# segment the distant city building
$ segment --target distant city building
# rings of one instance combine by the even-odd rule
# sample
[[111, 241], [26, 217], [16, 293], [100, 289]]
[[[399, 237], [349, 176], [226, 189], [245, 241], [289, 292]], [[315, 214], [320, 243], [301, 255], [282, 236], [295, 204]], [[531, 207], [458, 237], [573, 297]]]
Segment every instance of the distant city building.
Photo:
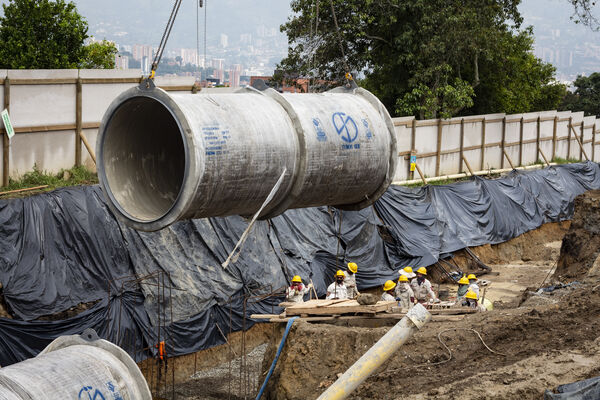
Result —
[[240, 80], [242, 69], [242, 65], [240, 64], [233, 64], [229, 72], [229, 79], [230, 87], [239, 87], [240, 85]]
[[142, 74], [145, 75], [149, 75], [150, 71], [150, 66], [151, 60], [149, 57], [145, 56], [143, 56], [140, 62], [141, 70]]
[[213, 59], [212, 62], [212, 66], [214, 69], [213, 77], [219, 80], [219, 84], [223, 84], [225, 81], [224, 63], [225, 59]]
[[132, 53], [133, 59], [137, 61], [141, 61], [145, 56], [149, 59], [153, 59], [154, 54], [152, 46], [148, 45], [141, 45], [137, 44], [132, 47]]
[[221, 47], [226, 48], [228, 47], [228, 36], [225, 34], [221, 34], [220, 37], [220, 43]]
[[248, 45], [252, 43], [252, 35], [248, 33], [245, 33], [240, 35], [240, 44], [244, 45]]
[[196, 49], [182, 48], [180, 51], [180, 55], [182, 59], [182, 63], [183, 65], [187, 64], [198, 65], [199, 60], [198, 59], [198, 54]]
[[115, 57], [115, 69], [129, 69], [129, 57], [124, 55], [116, 54]]

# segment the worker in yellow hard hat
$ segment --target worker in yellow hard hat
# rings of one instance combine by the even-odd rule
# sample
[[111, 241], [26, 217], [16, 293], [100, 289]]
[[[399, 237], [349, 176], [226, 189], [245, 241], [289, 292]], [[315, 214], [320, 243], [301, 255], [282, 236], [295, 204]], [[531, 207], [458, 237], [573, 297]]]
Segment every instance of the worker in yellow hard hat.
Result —
[[394, 296], [394, 290], [396, 286], [396, 283], [391, 280], [387, 280], [383, 286], [383, 292], [381, 297], [381, 301], [394, 301], [396, 300]]
[[327, 287], [327, 292], [326, 299], [347, 299], [348, 297], [347, 293], [347, 289], [344, 283], [345, 275], [342, 270], [337, 270], [334, 277], [335, 279], [333, 283]]
[[479, 311], [487, 311], [486, 307], [482, 305], [478, 304], [479, 297], [476, 293], [470, 290], [465, 294], [465, 298], [463, 302], [463, 305]]
[[291, 285], [287, 288], [286, 293], [286, 301], [290, 302], [299, 303], [304, 302], [304, 295], [308, 293], [310, 288], [312, 288], [312, 283], [307, 286], [304, 285], [300, 276], [296, 274], [292, 279]]
[[355, 299], [359, 294], [357, 287], [356, 280], [356, 274], [358, 270], [357, 263], [351, 262], [347, 264], [347, 271], [345, 271], [345, 276], [344, 283], [346, 287], [349, 299]]
[[399, 273], [400, 275], [404, 275], [408, 278], [409, 282], [414, 278], [415, 278], [416, 274], [413, 271], [412, 267], [408, 266], [407, 266], [402, 269], [400, 269]]
[[474, 291], [479, 298], [480, 295], [480, 291], [477, 277], [473, 274], [472, 273], [468, 275], [467, 278], [469, 281], [469, 290]]
[[459, 280], [458, 282], [457, 297], [457, 303], [460, 303], [464, 299], [465, 295], [468, 291], [470, 282], [469, 281], [467, 277], [463, 275]]
[[435, 294], [432, 288], [430, 281], [426, 279], [427, 271], [425, 267], [420, 267], [416, 273], [416, 278], [411, 282], [411, 286], [414, 293], [415, 297], [418, 302], [423, 303], [427, 302], [428, 300], [434, 302], [439, 302], [439, 300]]
[[414, 293], [412, 289], [407, 276], [405, 275], [400, 275], [395, 291], [396, 298], [399, 302], [399, 306], [407, 310], [411, 309], [413, 307], [415, 300]]

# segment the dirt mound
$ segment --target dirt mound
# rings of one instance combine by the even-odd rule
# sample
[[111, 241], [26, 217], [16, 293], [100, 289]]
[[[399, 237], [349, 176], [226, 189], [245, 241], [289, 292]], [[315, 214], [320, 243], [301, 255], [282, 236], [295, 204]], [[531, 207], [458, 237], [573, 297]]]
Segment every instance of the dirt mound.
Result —
[[576, 198], [574, 204], [575, 209], [574, 214], [570, 228], [563, 240], [560, 252], [560, 255], [554, 275], [556, 279], [569, 281], [585, 277], [596, 262], [600, 253], [600, 191], [597, 190], [584, 193]]
[[[500, 385], [512, 385], [515, 381], [512, 376], [528, 377], [527, 365], [538, 365], [538, 375], [546, 372], [545, 360], [554, 359], [559, 365], [561, 356], [589, 352], [600, 326], [600, 290], [591, 290], [591, 286], [582, 285], [571, 291], [571, 295], [562, 297], [559, 303], [469, 315], [462, 321], [442, 324], [430, 323], [412, 338], [372, 377], [367, 380], [351, 397], [355, 399], [387, 399], [412, 397], [462, 398], [461, 390], [451, 391], [450, 387], [463, 380], [473, 383], [469, 378], [474, 377], [492, 380]], [[382, 336], [390, 328], [348, 328], [329, 325], [314, 325], [299, 322], [293, 327], [268, 390], [268, 399], [298, 399], [315, 398]], [[554, 380], [535, 380], [519, 389], [517, 398], [541, 398], [544, 390], [558, 383], [568, 383], [572, 377], [560, 378], [559, 367]], [[279, 340], [273, 340], [266, 354], [263, 369], [268, 368]], [[501, 355], [489, 352], [474, 332], [463, 328], [471, 328], [480, 333], [486, 344]], [[499, 390], [495, 398], [515, 398], [515, 392]], [[438, 333], [452, 352], [452, 358], [438, 340]]]

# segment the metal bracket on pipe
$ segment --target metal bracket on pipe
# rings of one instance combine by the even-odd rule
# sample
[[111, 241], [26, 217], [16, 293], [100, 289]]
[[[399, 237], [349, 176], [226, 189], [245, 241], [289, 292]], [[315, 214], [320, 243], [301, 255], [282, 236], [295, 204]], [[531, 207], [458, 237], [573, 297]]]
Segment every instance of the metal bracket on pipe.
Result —
[[138, 86], [140, 90], [150, 90], [156, 87], [155, 86], [154, 80], [149, 77], [147, 77], [141, 81], [139, 86]]
[[431, 319], [431, 315], [423, 305], [417, 304], [411, 309], [409, 311], [405, 316], [410, 319], [417, 328], [420, 329]]

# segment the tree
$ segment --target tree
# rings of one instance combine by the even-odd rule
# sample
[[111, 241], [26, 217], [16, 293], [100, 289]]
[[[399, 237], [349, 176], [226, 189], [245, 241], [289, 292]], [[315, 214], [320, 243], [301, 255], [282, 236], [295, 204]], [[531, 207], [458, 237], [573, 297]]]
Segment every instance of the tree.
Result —
[[3, 5], [4, 16], [0, 18], [0, 68], [15, 69], [29, 69], [76, 68], [84, 57], [85, 51], [83, 44], [87, 36], [88, 27], [86, 22], [76, 9], [74, 3], [61, 0], [10, 0], [9, 4]]
[[[449, 117], [460, 113], [526, 111], [550, 96], [554, 89], [552, 68], [531, 55], [531, 31], [519, 29], [522, 19], [518, 9], [519, 0], [333, 0], [340, 34], [336, 31], [329, 0], [294, 0], [291, 4], [294, 13], [280, 29], [288, 34], [289, 44], [288, 55], [279, 65], [284, 77], [304, 76], [313, 78], [313, 83], [325, 80], [334, 84], [343, 83], [344, 70], [348, 69], [363, 77], [361, 84], [375, 93], [393, 114], [414, 114], [420, 118]], [[528, 87], [528, 91], [519, 91], [517, 86], [506, 91], [494, 86], [494, 80], [500, 77], [502, 82], [508, 84], [510, 74], [523, 87]], [[507, 59], [513, 61], [509, 66], [505, 65]]]
[[578, 111], [584, 111], [585, 115], [600, 115], [600, 73], [596, 72], [587, 77], [585, 76], [578, 76], [573, 84], [576, 89], [573, 93], [568, 93], [565, 98], [561, 107], [563, 110]]
[[79, 66], [80, 68], [97, 69], [115, 69], [115, 57], [118, 52], [115, 43], [105, 40], [98, 42], [92, 42], [85, 46], [84, 47], [84, 52], [82, 61]]
[[600, 30], [600, 22], [594, 13], [594, 8], [596, 5], [596, 0], [567, 0], [572, 4], [574, 9], [574, 15], [570, 18], [576, 22], [574, 23], [580, 23], [590, 28], [595, 31]]

